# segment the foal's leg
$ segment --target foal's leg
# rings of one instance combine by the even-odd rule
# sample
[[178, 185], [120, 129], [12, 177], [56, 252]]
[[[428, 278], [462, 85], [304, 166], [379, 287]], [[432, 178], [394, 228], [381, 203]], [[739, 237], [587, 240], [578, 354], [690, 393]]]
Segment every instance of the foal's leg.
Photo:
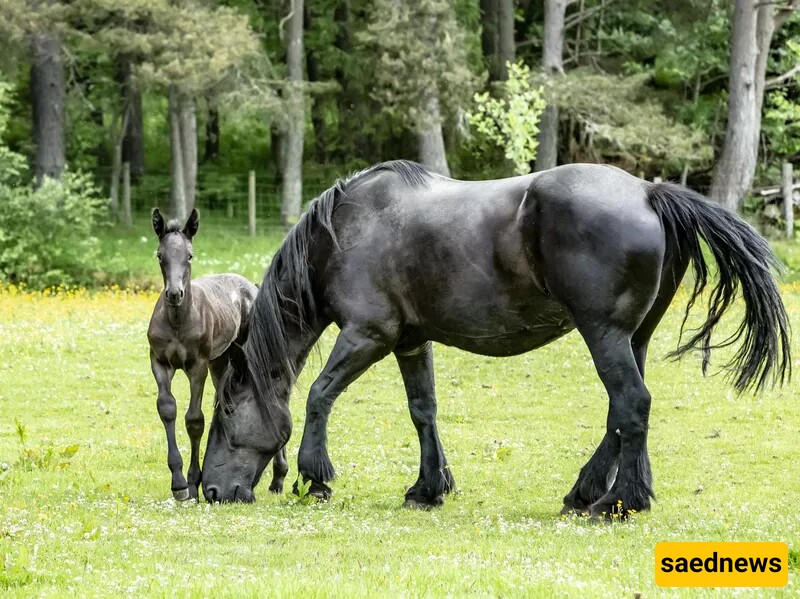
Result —
[[273, 478], [269, 487], [269, 491], [279, 494], [283, 493], [283, 488], [284, 480], [289, 470], [288, 463], [286, 456], [286, 449], [284, 445], [273, 458]]
[[408, 355], [395, 354], [403, 379], [407, 395], [410, 414], [419, 438], [420, 448], [420, 466], [418, 479], [405, 495], [405, 505], [411, 507], [428, 507], [441, 505], [443, 501], [443, 494], [455, 489], [455, 483], [446, 460], [438, 434], [436, 421], [437, 409], [435, 392], [432, 344], [428, 342], [421, 348], [421, 352]]
[[168, 465], [172, 475], [171, 489], [176, 500], [189, 500], [189, 493], [187, 487], [187, 482], [182, 473], [183, 462], [177, 446], [175, 434], [175, 422], [177, 410], [176, 401], [171, 391], [171, 384], [175, 371], [170, 365], [158, 361], [151, 352], [151, 368], [158, 387], [157, 409], [166, 432], [168, 453]]
[[196, 360], [187, 371], [190, 384], [190, 401], [188, 409], [185, 415], [185, 425], [190, 441], [191, 451], [189, 468], [187, 473], [189, 497], [195, 500], [198, 496], [198, 490], [201, 480], [201, 470], [199, 460], [199, 451], [200, 443], [204, 430], [204, 415], [202, 411], [202, 401], [205, 382], [208, 375], [208, 363], [204, 360]]
[[383, 332], [373, 328], [369, 330], [345, 326], [338, 337], [324, 369], [312, 385], [307, 402], [305, 424], [298, 456], [298, 470], [303, 479], [311, 481], [309, 493], [325, 501], [331, 496], [331, 489], [325, 483], [334, 478], [335, 472], [328, 455], [327, 446], [327, 421], [334, 402], [344, 389], [355, 380], [374, 363], [386, 356], [393, 341]]

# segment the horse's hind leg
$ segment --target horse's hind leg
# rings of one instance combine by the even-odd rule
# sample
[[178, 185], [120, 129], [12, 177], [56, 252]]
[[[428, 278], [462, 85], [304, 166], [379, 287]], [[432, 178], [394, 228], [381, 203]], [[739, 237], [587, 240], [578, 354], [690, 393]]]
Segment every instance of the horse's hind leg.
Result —
[[273, 478], [269, 487], [269, 491], [279, 494], [283, 492], [283, 487], [284, 481], [289, 469], [286, 454], [286, 449], [284, 445], [273, 458]]
[[607, 436], [617, 436], [620, 449], [616, 477], [607, 492], [588, 507], [589, 515], [610, 517], [614, 514], [626, 515], [631, 512], [649, 509], [652, 493], [652, 478], [647, 448], [647, 435], [651, 398], [642, 378], [631, 347], [631, 337], [629, 333], [610, 324], [594, 328], [579, 328], [591, 352], [598, 373], [608, 393], [610, 402], [607, 423]]
[[201, 480], [201, 470], [199, 460], [199, 449], [204, 429], [204, 416], [202, 410], [202, 401], [205, 382], [208, 375], [208, 366], [206, 360], [197, 360], [187, 371], [190, 384], [190, 399], [189, 406], [185, 415], [185, 425], [190, 441], [191, 452], [189, 469], [187, 473], [189, 497], [195, 500], [198, 496], [198, 490]]
[[304, 480], [311, 480], [309, 493], [325, 501], [331, 496], [331, 489], [325, 483], [333, 479], [335, 472], [329, 458], [327, 448], [327, 421], [334, 402], [344, 389], [354, 381], [373, 364], [387, 355], [395, 340], [386, 330], [384, 326], [377, 325], [360, 327], [345, 326], [338, 337], [324, 369], [312, 385], [307, 402], [305, 424], [298, 456], [298, 471]]
[[[592, 457], [581, 470], [575, 485], [565, 498], [562, 514], [587, 512], [590, 505], [597, 501], [608, 492], [616, 477], [620, 450], [620, 437], [612, 430], [608, 430]], [[657, 297], [642, 322], [631, 337], [631, 347], [639, 374], [644, 380], [645, 364], [649, 342], [658, 324], [667, 310], [684, 275], [688, 264], [687, 259], [680, 256], [688, 256], [687, 251], [678, 256], [668, 249], [662, 272]]]
[[175, 421], [177, 413], [176, 401], [171, 391], [171, 385], [175, 370], [170, 365], [159, 362], [151, 352], [151, 368], [158, 387], [157, 409], [165, 429], [168, 449], [168, 466], [172, 475], [171, 489], [176, 500], [189, 500], [189, 495], [187, 482], [182, 473], [183, 461], [177, 446], [175, 434]]
[[437, 408], [435, 394], [433, 359], [433, 351], [430, 343], [426, 343], [419, 351], [404, 355], [395, 352], [396, 357], [403, 379], [407, 395], [410, 413], [419, 438], [420, 448], [420, 467], [418, 480], [405, 494], [406, 505], [412, 507], [424, 507], [437, 506], [443, 503], [443, 494], [455, 489], [455, 483], [448, 466], [438, 434], [436, 420]]

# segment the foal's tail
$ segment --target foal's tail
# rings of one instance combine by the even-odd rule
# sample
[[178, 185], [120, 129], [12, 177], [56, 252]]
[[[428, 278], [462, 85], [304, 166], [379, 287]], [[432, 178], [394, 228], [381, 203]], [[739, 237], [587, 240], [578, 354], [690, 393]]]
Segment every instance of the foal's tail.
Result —
[[[693, 348], [699, 348], [703, 354], [703, 374], [708, 368], [710, 350], [742, 342], [735, 354], [725, 367], [733, 371], [735, 388], [739, 391], [749, 389], [759, 390], [769, 381], [782, 383], [791, 376], [791, 363], [788, 318], [770, 267], [781, 268], [780, 262], [764, 239], [737, 215], [697, 193], [678, 185], [667, 183], [650, 185], [647, 193], [649, 201], [661, 220], [667, 236], [667, 244], [675, 247], [678, 252], [688, 251], [695, 275], [694, 288], [686, 309], [681, 333], [690, 309], [708, 282], [708, 267], [704, 258], [700, 240], [706, 243], [718, 266], [718, 282], [711, 293], [706, 320], [686, 342], [669, 355], [678, 357]], [[711, 345], [712, 331], [722, 316], [734, 302], [740, 286], [746, 309], [743, 320], [733, 335], [720, 343]]]

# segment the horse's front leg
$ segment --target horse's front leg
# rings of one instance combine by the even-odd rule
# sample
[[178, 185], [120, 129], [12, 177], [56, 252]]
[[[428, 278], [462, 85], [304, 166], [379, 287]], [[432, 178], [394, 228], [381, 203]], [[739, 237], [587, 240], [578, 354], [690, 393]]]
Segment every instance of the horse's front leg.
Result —
[[208, 374], [208, 362], [198, 358], [187, 371], [190, 384], [190, 400], [188, 409], [185, 415], [185, 425], [190, 441], [191, 451], [189, 468], [187, 473], [189, 497], [195, 500], [198, 496], [198, 490], [201, 480], [201, 470], [199, 460], [199, 451], [200, 443], [204, 430], [204, 415], [202, 411], [202, 401], [205, 382]]
[[286, 454], [286, 448], [284, 445], [273, 458], [273, 478], [269, 487], [270, 492], [279, 494], [283, 492], [283, 487], [284, 481], [289, 469]]
[[446, 460], [440, 440], [436, 421], [437, 409], [435, 391], [432, 347], [429, 342], [416, 350], [405, 354], [395, 353], [405, 386], [411, 417], [419, 438], [420, 448], [420, 465], [418, 481], [406, 492], [405, 505], [409, 507], [429, 507], [441, 505], [443, 501], [443, 495], [455, 489], [455, 483]]
[[[338, 337], [324, 369], [312, 385], [308, 397], [304, 430], [298, 456], [298, 471], [304, 480], [312, 481], [308, 492], [320, 499], [327, 500], [332, 492], [329, 486], [325, 484], [336, 475], [328, 455], [327, 446], [327, 421], [334, 402], [344, 389], [359, 377], [371, 365], [387, 355], [393, 341], [381, 331], [373, 327], [366, 329], [345, 326]], [[293, 489], [297, 493], [297, 482]]]
[[158, 387], [157, 409], [165, 429], [167, 439], [168, 459], [168, 466], [172, 475], [171, 489], [176, 500], [185, 500], [189, 498], [188, 486], [182, 472], [183, 462], [177, 446], [175, 434], [175, 422], [177, 410], [176, 401], [171, 391], [171, 385], [175, 370], [167, 363], [160, 362], [151, 351], [151, 368]]

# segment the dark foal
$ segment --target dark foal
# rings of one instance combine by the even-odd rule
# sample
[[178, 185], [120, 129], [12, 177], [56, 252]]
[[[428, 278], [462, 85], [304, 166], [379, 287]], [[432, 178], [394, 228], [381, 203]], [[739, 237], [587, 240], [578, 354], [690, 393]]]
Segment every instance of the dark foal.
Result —
[[[247, 333], [247, 319], [257, 291], [257, 287], [240, 275], [231, 274], [213, 275], [191, 281], [192, 240], [198, 229], [199, 219], [197, 211], [193, 210], [184, 227], [174, 221], [166, 224], [157, 207], [152, 214], [153, 228], [160, 241], [157, 254], [164, 282], [164, 290], [158, 298], [148, 329], [151, 367], [158, 387], [157, 409], [166, 431], [168, 451], [168, 465], [172, 475], [171, 489], [176, 500], [197, 498], [201, 477], [199, 446], [204, 430], [202, 399], [205, 382], [209, 371], [216, 386], [228, 363], [228, 348], [235, 343], [243, 343]], [[183, 463], [175, 438], [176, 402], [171, 390], [172, 377], [178, 369], [185, 371], [190, 383], [190, 404], [185, 416], [185, 423], [191, 446], [191, 455], [187, 478], [182, 474]], [[274, 477], [269, 490], [281, 492], [288, 468], [284, 448], [274, 458]]]
[[[253, 306], [248, 341], [220, 382], [204, 465], [204, 493], [209, 500], [252, 499], [252, 490], [269, 458], [282, 447], [291, 433], [288, 394], [311, 346], [331, 322], [341, 329], [328, 361], [310, 389], [297, 467], [315, 496], [328, 498], [334, 470], [327, 452], [327, 421], [336, 397], [374, 363], [394, 352], [404, 382], [410, 414], [421, 444], [419, 477], [406, 494], [407, 505], [438, 506], [454, 483], [437, 430], [432, 341], [491, 356], [510, 356], [539, 348], [576, 328], [588, 347], [609, 401], [605, 437], [565, 498], [564, 509], [600, 517], [649, 509], [653, 492], [647, 445], [651, 396], [644, 382], [647, 345], [691, 263], [696, 279], [688, 306], [692, 306], [708, 281], [708, 257], [718, 263], [718, 281], [709, 295], [706, 320], [674, 354], [680, 355], [696, 347], [703, 351], [705, 368], [711, 348], [740, 343], [727, 367], [737, 389], [760, 388], [771, 380], [782, 382], [792, 369], [787, 316], [770, 268], [778, 263], [768, 244], [736, 215], [685, 188], [667, 183], [651, 184], [610, 166], [586, 164], [567, 165], [535, 174], [494, 181], [457, 181], [436, 175], [413, 163], [399, 161], [377, 165], [321, 194], [289, 234], [267, 272]], [[743, 321], [730, 338], [715, 346], [710, 338], [722, 315], [732, 306], [741, 289]]]

